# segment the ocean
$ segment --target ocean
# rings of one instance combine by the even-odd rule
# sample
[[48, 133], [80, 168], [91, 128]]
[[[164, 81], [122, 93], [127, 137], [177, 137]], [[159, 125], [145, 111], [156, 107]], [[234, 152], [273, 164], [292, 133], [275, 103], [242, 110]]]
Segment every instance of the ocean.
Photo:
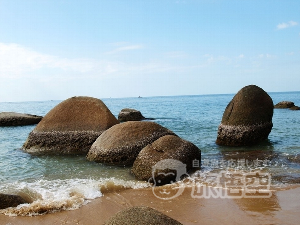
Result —
[[[273, 122], [273, 127], [268, 139], [254, 146], [248, 147], [228, 147], [216, 145], [217, 132], [224, 110], [235, 94], [216, 95], [179, 96], [161, 97], [123, 98], [107, 98], [101, 99], [116, 117], [122, 108], [133, 108], [139, 110], [147, 118], [153, 118], [155, 122], [175, 132], [178, 136], [195, 144], [201, 149], [201, 169], [190, 175], [190, 179], [197, 179], [198, 182], [209, 183], [207, 179], [208, 174], [217, 173], [224, 170], [249, 172], [259, 170], [270, 175], [272, 188], [287, 188], [293, 185], [300, 184], [300, 134], [299, 130], [300, 118], [300, 111], [294, 111], [287, 109], [274, 109]], [[101, 197], [105, 192], [130, 188], [134, 189], [151, 187], [149, 183], [136, 180], [130, 173], [130, 167], [117, 167], [104, 165], [88, 161], [84, 156], [33, 156], [22, 151], [21, 148], [34, 126], [0, 127], [0, 193], [18, 194], [32, 203], [21, 205], [16, 208], [5, 210], [0, 210], [0, 212], [9, 215], [21, 215], [25, 216], [38, 215], [51, 212], [76, 209], [96, 198]], [[61, 101], [43, 101], [39, 102], [0, 102], [0, 112], [15, 112], [32, 114], [44, 116]], [[283, 100], [292, 101], [300, 107], [300, 92], [286, 92], [282, 93], [268, 93], [275, 104]]]

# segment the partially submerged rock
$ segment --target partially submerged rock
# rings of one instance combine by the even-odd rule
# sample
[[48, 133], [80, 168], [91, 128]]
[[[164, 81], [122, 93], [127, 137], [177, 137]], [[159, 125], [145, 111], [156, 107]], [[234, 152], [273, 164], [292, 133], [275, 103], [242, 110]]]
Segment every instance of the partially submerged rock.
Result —
[[137, 224], [142, 225], [152, 225], [150, 224], [156, 225], [160, 224], [167, 225], [182, 225], [181, 223], [166, 215], [152, 208], [144, 206], [137, 206], [129, 208], [119, 212], [110, 218], [105, 224], [106, 225], [133, 225]]
[[241, 89], [233, 98], [227, 106], [224, 112], [221, 123], [218, 129], [218, 134], [217, 138], [216, 143], [220, 145], [235, 146], [253, 145], [265, 139], [266, 139], [271, 131], [273, 124], [272, 125], [273, 108], [274, 108], [272, 99], [264, 90], [257, 86], [253, 85], [249, 85]]
[[107, 129], [119, 122], [117, 120], [102, 101], [98, 99], [90, 97], [72, 97], [62, 102], [53, 108], [41, 121], [30, 134], [23, 146], [24, 151], [33, 154], [86, 154], [95, 140]]
[[0, 115], [0, 127], [3, 126], [18, 126], [31, 125], [39, 123], [43, 117], [35, 115], [27, 114], [12, 112], [1, 112]]
[[300, 110], [300, 107], [297, 106], [293, 103], [295, 102], [287, 101], [282, 101], [278, 103], [274, 106], [274, 108], [283, 109], [298, 110]]
[[175, 135], [173, 132], [162, 126], [156, 123], [147, 121], [128, 121], [128, 122], [119, 124], [112, 127], [99, 136], [92, 146], [90, 150], [87, 155], [87, 159], [91, 161], [108, 164], [115, 165], [132, 165], [137, 156], [142, 149], [147, 145], [153, 142], [159, 138], [166, 135]]
[[294, 103], [295, 102], [287, 101], [282, 101], [278, 103], [273, 107], [276, 108], [290, 108], [294, 106], [295, 106]]
[[145, 119], [145, 118], [140, 111], [133, 109], [126, 108], [121, 110], [118, 116], [118, 120], [121, 122], [132, 121], [140, 121], [144, 119]]
[[27, 203], [23, 198], [17, 195], [13, 195], [3, 194], [0, 193], [0, 209], [3, 209], [11, 207], [15, 207], [21, 204], [23, 204]]
[[[150, 179], [159, 180], [159, 185], [170, 183], [170, 181], [178, 181], [187, 174], [187, 172], [193, 169], [199, 169], [200, 164], [201, 160], [201, 152], [199, 148], [192, 143], [182, 139], [180, 137], [172, 135], [167, 135], [158, 139], [152, 143], [143, 148], [137, 157], [133, 165], [132, 172], [138, 180], [142, 180], [154, 182], [154, 181]], [[162, 165], [158, 164], [161, 162]]]

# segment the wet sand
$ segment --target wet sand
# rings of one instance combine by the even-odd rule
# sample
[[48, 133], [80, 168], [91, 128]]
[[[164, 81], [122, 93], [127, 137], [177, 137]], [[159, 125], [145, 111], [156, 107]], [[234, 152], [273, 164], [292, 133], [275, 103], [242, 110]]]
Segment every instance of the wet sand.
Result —
[[90, 203], [76, 210], [59, 212], [40, 216], [26, 217], [11, 217], [0, 214], [0, 224], [15, 225], [32, 225], [49, 224], [53, 225], [72, 224], [89, 225], [98, 224], [102, 224], [119, 211], [132, 206], [149, 206], [177, 220], [185, 225], [206, 224], [274, 224], [283, 224], [290, 225], [299, 224], [300, 200], [300, 187], [291, 189], [273, 192], [271, 198], [257, 198], [229, 199], [211, 198], [207, 199], [203, 198], [191, 198], [192, 188], [186, 188], [180, 196], [169, 200], [160, 199], [154, 196], [151, 188], [135, 190], [131, 189], [108, 193], [104, 193], [103, 197], [94, 200]]

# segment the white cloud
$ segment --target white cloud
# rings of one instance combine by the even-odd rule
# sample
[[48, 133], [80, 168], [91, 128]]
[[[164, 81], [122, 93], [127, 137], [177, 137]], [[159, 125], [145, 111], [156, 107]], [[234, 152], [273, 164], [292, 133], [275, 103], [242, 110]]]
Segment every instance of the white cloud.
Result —
[[222, 61], [228, 63], [229, 63], [233, 60], [231, 58], [224, 56], [214, 56], [210, 54], [205, 54], [204, 56], [206, 59], [206, 64], [209, 64], [218, 62]]
[[263, 59], [261, 58], [273, 59], [277, 57], [278, 56], [270, 54], [266, 53], [268, 54], [262, 54], [258, 55], [258, 58], [260, 58]]
[[120, 52], [134, 50], [141, 49], [144, 47], [141, 45], [129, 45], [125, 46], [119, 47], [109, 52], [106, 53], [108, 54], [114, 54]]
[[238, 58], [243, 59], [245, 57], [244, 54], [240, 54], [238, 57]]
[[278, 30], [285, 29], [289, 27], [297, 26], [298, 24], [299, 23], [294, 21], [290, 21], [286, 23], [285, 22], [278, 24], [277, 27]]
[[286, 53], [286, 55], [290, 55], [290, 56], [295, 54], [293, 53], [295, 52], [290, 52]]
[[181, 51], [171, 51], [173, 52], [169, 52], [165, 53], [165, 56], [168, 58], [186, 58], [187, 56], [187, 54], [185, 52]]
[[[60, 57], [41, 53], [17, 44], [8, 44], [0, 43], [0, 77], [7, 78], [30, 77], [39, 78], [39, 80], [60, 78], [61, 79], [72, 79], [76, 76], [87, 77], [98, 77], [115, 74], [119, 76], [130, 74], [149, 73], [171, 71], [177, 71], [179, 66], [175, 64], [169, 64], [164, 62], [126, 63], [122, 61], [84, 58], [86, 59], [77, 58], [73, 59]], [[141, 45], [122, 46], [115, 50], [115, 52], [120, 51], [124, 51], [141, 48]]]
[[21, 46], [17, 44], [8, 44], [0, 43], [0, 76], [14, 77], [26, 72], [28, 72], [43, 68], [57, 68], [63, 70], [67, 70], [79, 72], [87, 72], [92, 70], [95, 66], [95, 62], [93, 60], [83, 59], [70, 59], [62, 58], [37, 52], [28, 48]]

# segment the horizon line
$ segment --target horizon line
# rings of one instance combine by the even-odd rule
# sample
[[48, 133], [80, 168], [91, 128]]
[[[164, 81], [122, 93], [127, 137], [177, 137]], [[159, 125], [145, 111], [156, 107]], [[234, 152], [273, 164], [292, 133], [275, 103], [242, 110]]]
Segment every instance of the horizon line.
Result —
[[[0, 101], [0, 103], [11, 103], [30, 102], [38, 102], [57, 101], [63, 101], [69, 98], [83, 96], [87, 97], [91, 97], [96, 98], [101, 100], [104, 99], [120, 99], [139, 98], [150, 98], [169, 97], [179, 97], [198, 96], [202, 96], [221, 95], [233, 95], [237, 93], [214, 93], [212, 94], [192, 94], [174, 95], [170, 95], [144, 96], [136, 96], [118, 97], [106, 97], [100, 98], [92, 96], [83, 95], [79, 95], [71, 96], [65, 99], [57, 99], [39, 100], [34, 100], [16, 101]], [[270, 91], [272, 92], [267, 92], [268, 94], [271, 93], [285, 93], [300, 92], [300, 91]]]

